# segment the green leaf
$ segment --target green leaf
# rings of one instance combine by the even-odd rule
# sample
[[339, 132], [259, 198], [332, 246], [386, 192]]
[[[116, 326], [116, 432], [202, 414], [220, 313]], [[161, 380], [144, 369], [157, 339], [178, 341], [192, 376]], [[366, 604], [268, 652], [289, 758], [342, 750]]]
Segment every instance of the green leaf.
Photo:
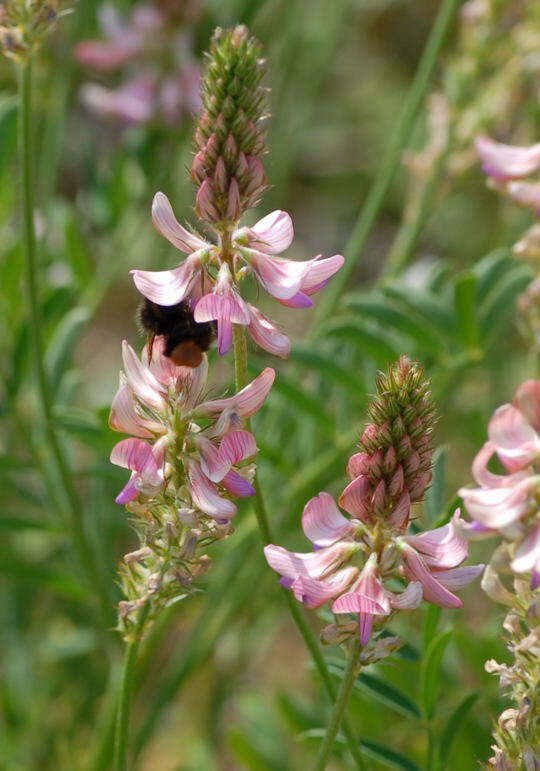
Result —
[[425, 607], [424, 614], [424, 619], [422, 637], [422, 641], [424, 652], [428, 648], [430, 643], [435, 636], [441, 613], [441, 608], [433, 604], [429, 604]]
[[520, 265], [513, 273], [489, 292], [479, 311], [479, 322], [483, 336], [493, 340], [509, 313], [514, 308], [516, 296], [524, 290], [531, 280], [531, 275], [528, 269]]
[[300, 412], [313, 418], [319, 423], [327, 429], [333, 427], [334, 423], [330, 413], [320, 401], [281, 373], [274, 383], [273, 392], [282, 395], [289, 406], [296, 409]]
[[74, 217], [70, 217], [66, 222], [64, 230], [64, 234], [66, 243], [66, 255], [73, 273], [78, 285], [82, 289], [86, 289], [93, 276], [94, 270], [94, 266], [90, 251], [79, 228], [77, 221]]
[[467, 696], [460, 702], [447, 721], [439, 741], [439, 766], [441, 771], [448, 762], [449, 753], [455, 737], [472, 706], [478, 697], [478, 693], [472, 693]]
[[365, 739], [361, 739], [360, 744], [362, 749], [366, 755], [371, 757], [386, 766], [393, 769], [401, 769], [405, 771], [420, 771], [419, 767], [412, 761], [408, 757], [397, 751], [375, 742]]
[[365, 355], [371, 358], [379, 367], [383, 368], [398, 358], [401, 346], [395, 338], [381, 329], [366, 324], [353, 317], [347, 317], [326, 325], [325, 332], [328, 336], [350, 341]]
[[445, 502], [446, 475], [447, 463], [449, 449], [447, 445], [442, 445], [437, 447], [433, 455], [433, 475], [431, 483], [426, 493], [425, 500], [425, 510], [430, 524], [436, 520], [444, 510]]
[[394, 298], [414, 316], [431, 328], [436, 328], [441, 335], [447, 339], [455, 333], [455, 319], [453, 313], [446, 305], [443, 298], [434, 294], [399, 285], [393, 285], [386, 288], [386, 292], [389, 296]]
[[58, 384], [70, 361], [82, 327], [87, 323], [89, 315], [86, 309], [78, 307], [69, 311], [57, 327], [53, 337], [48, 347], [46, 358], [50, 378], [53, 384]]
[[448, 644], [453, 630], [445, 630], [432, 639], [427, 649], [421, 670], [420, 690], [422, 707], [424, 714], [428, 719], [432, 718], [434, 714], [439, 681], [440, 669], [443, 655]]
[[516, 260], [512, 258], [510, 250], [506, 248], [500, 248], [489, 254], [473, 266], [472, 271], [477, 279], [477, 294], [479, 305], [483, 302], [487, 295], [496, 284], [509, 272], [515, 269], [516, 265]]
[[465, 348], [474, 349], [478, 348], [479, 338], [479, 334], [477, 318], [476, 297], [476, 278], [473, 273], [469, 271], [464, 271], [456, 280], [454, 286], [454, 301], [458, 327], [457, 331], [458, 337]]
[[292, 348], [289, 359], [295, 361], [320, 373], [322, 377], [334, 380], [344, 387], [354, 395], [359, 396], [360, 389], [358, 377], [347, 369], [337, 362], [336, 357], [325, 351], [320, 350], [314, 350], [312, 346], [306, 344], [296, 343]]
[[372, 695], [378, 700], [402, 714], [408, 717], [416, 718], [420, 718], [421, 714], [419, 708], [410, 697], [393, 685], [372, 674], [362, 673], [356, 680], [355, 687]]

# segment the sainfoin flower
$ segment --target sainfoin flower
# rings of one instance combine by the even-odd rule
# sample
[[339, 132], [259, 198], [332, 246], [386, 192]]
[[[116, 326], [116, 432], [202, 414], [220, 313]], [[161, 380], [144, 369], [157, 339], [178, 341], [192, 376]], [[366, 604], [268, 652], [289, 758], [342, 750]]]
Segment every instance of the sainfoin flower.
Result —
[[[134, 282], [141, 293], [151, 301], [163, 306], [171, 306], [188, 299], [193, 307], [195, 320], [200, 322], [213, 320], [217, 322], [219, 351], [223, 354], [230, 350], [232, 324], [244, 325], [255, 343], [271, 353], [283, 357], [288, 355], [291, 346], [288, 338], [256, 308], [245, 301], [240, 294], [239, 282], [250, 275], [271, 295], [284, 305], [296, 308], [304, 308], [312, 305], [311, 296], [321, 289], [343, 264], [344, 258], [340, 255], [324, 258], [320, 255], [306, 261], [289, 260], [278, 256], [291, 245], [294, 234], [292, 220], [286, 212], [274, 211], [251, 227], [238, 227], [231, 234], [229, 244], [208, 242], [180, 225], [175, 216], [168, 198], [162, 193], [156, 193], [152, 208], [152, 219], [155, 227], [173, 245], [189, 256], [175, 269], [155, 272], [138, 270], [132, 270]], [[204, 278], [204, 285], [211, 290], [200, 296], [200, 285]]]
[[130, 436], [117, 443], [111, 453], [111, 462], [131, 471], [131, 477], [115, 499], [134, 515], [135, 528], [139, 534], [142, 547], [124, 558], [122, 580], [127, 600], [121, 604], [121, 624], [126, 630], [131, 622], [131, 614], [152, 598], [153, 613], [162, 604], [175, 600], [189, 591], [192, 580], [208, 565], [209, 558], [203, 553], [208, 544], [231, 533], [230, 519], [238, 512], [235, 499], [251, 496], [254, 492], [251, 482], [255, 469], [253, 462], [258, 450], [254, 437], [242, 424], [263, 406], [276, 374], [269, 367], [238, 393], [218, 399], [205, 399], [207, 372], [206, 356], [198, 368], [179, 367], [163, 354], [164, 340], [159, 336], [154, 339], [151, 361], [146, 346], [140, 360], [128, 342], [123, 343], [123, 369], [118, 390], [113, 400], [109, 422], [113, 429]]
[[[512, 554], [511, 569], [517, 573], [531, 573], [532, 586], [538, 586], [540, 582], [540, 514], [537, 496], [540, 489], [540, 476], [537, 468], [540, 458], [540, 380], [527, 380], [518, 388], [513, 404], [505, 404], [496, 410], [488, 425], [488, 440], [476, 456], [472, 468], [473, 476], [479, 486], [475, 488], [462, 488], [459, 493], [463, 499], [468, 513], [474, 521], [474, 526], [466, 526], [465, 532], [477, 537], [494, 535], [501, 533], [511, 545]], [[508, 474], [496, 474], [488, 469], [488, 465], [494, 455]]]
[[458, 608], [462, 603], [454, 592], [470, 583], [483, 569], [483, 565], [462, 566], [468, 555], [467, 541], [460, 533], [461, 520], [458, 511], [449, 523], [433, 530], [419, 533], [407, 532], [412, 503], [420, 499], [428, 482], [430, 471], [429, 461], [421, 458], [430, 458], [429, 434], [434, 417], [428, 387], [421, 369], [404, 357], [378, 383], [378, 395], [371, 406], [370, 415], [377, 420], [369, 424], [361, 439], [362, 452], [352, 456], [348, 464], [348, 473], [352, 480], [340, 497], [340, 504], [352, 517], [345, 517], [330, 494], [322, 492], [307, 503], [302, 514], [302, 529], [313, 545], [314, 551], [307, 553], [290, 552], [277, 545], [266, 545], [265, 555], [269, 564], [281, 577], [281, 583], [308, 607], [315, 608], [330, 601], [333, 614], [354, 614], [358, 618], [361, 644], [366, 645], [371, 637], [374, 626], [396, 611], [417, 608], [423, 599], [443, 607]]
[[513, 146], [497, 142], [486, 136], [481, 136], [476, 139], [476, 150], [482, 162], [483, 169], [493, 181], [494, 187], [512, 198], [517, 204], [527, 207], [533, 207], [538, 214], [540, 210], [540, 181], [527, 179], [540, 171], [540, 143], [527, 146]]
[[121, 82], [113, 89], [98, 83], [87, 83], [81, 89], [81, 99], [90, 110], [99, 115], [116, 119], [126, 126], [160, 120], [175, 126], [180, 119], [200, 109], [199, 85], [200, 79], [199, 68], [193, 57], [189, 29], [194, 10], [193, 3], [186, 4], [184, 18], [179, 18], [167, 11], [165, 4], [161, 9], [149, 4], [137, 3], [126, 18], [122, 18], [113, 5], [102, 5], [99, 10], [99, 20], [104, 39], [82, 41], [75, 47], [75, 55], [78, 61], [100, 74], [121, 73]]

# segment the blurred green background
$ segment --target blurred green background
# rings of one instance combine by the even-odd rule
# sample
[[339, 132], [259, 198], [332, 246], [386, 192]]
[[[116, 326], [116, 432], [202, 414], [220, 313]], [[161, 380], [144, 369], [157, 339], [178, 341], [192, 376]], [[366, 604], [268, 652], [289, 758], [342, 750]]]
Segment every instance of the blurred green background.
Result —
[[[41, 268], [39, 278], [47, 341], [47, 366], [54, 386], [56, 422], [68, 447], [87, 532], [110, 597], [111, 617], [104, 621], [76, 560], [65, 522], [65, 502], [37, 417], [24, 295], [18, 209], [15, 68], [5, 59], [0, 68], [0, 348], [2, 357], [0, 466], [2, 499], [0, 555], [1, 602], [0, 766], [8, 771], [110, 768], [113, 710], [122, 645], [114, 631], [115, 573], [120, 555], [136, 546], [124, 512], [113, 500], [126, 475], [107, 461], [116, 436], [107, 428], [108, 408], [117, 384], [122, 338], [142, 346], [133, 321], [138, 299], [128, 269], [173, 267], [179, 255], [150, 226], [150, 203], [157, 189], [168, 194], [180, 219], [194, 223], [192, 186], [188, 178], [193, 122], [188, 115], [172, 126], [156, 120], [132, 127], [90, 112], [80, 100], [81, 85], [91, 82], [117, 86], [126, 73], [96, 74], [75, 61], [74, 44], [99, 37], [96, 2], [80, 0], [46, 43], [35, 67], [36, 198]], [[427, 91], [439, 96], [425, 100], [375, 225], [356, 263], [345, 293], [315, 339], [310, 333], [313, 314], [280, 308], [260, 297], [261, 307], [296, 338], [290, 362], [272, 361], [279, 377], [268, 404], [255, 421], [263, 485], [280, 545], [304, 550], [298, 522], [305, 501], [321, 490], [340, 491], [376, 371], [406, 352], [426, 365], [441, 413], [435, 478], [422, 517], [430, 524], [445, 516], [459, 486], [470, 481], [470, 461], [484, 439], [486, 422], [496, 405], [510, 399], [521, 378], [535, 375], [529, 340], [521, 332], [515, 304], [534, 273], [511, 256], [511, 246], [533, 219], [487, 189], [471, 144], [479, 131], [522, 144], [538, 140], [540, 12], [535, 2], [474, 0], [457, 10]], [[267, 60], [270, 110], [267, 170], [271, 186], [257, 213], [283, 208], [292, 214], [297, 229], [291, 257], [343, 252], [388, 146], [439, 6], [429, 0], [203, 0], [185, 29], [194, 60], [200, 61], [214, 26], [246, 23], [261, 40]], [[285, 771], [302, 767], [313, 755], [330, 708], [263, 557], [248, 500], [236, 520], [237, 534], [214, 548], [215, 566], [200, 584], [206, 590], [165, 612], [143, 645], [133, 717], [133, 768], [184, 771], [244, 769]], [[352, 696], [350, 711], [373, 768], [425, 768], [428, 732], [441, 734], [455, 708], [472, 694], [479, 694], [452, 741], [446, 733], [440, 769], [472, 769], [489, 754], [491, 720], [503, 707], [496, 680], [482, 669], [486, 658], [506, 659], [499, 633], [503, 609], [493, 606], [476, 583], [463, 593], [464, 610], [408, 613], [392, 628], [409, 643], [402, 653], [373, 668]], [[417, 705], [423, 646], [437, 628], [454, 630], [443, 660], [435, 717], [427, 722]], [[214, 384], [232, 382], [231, 362], [215, 360]], [[348, 768], [343, 744], [337, 743], [333, 769]], [[493, 547], [472, 544], [475, 562]], [[253, 351], [253, 372], [269, 362]], [[115, 2], [120, 13], [129, 13], [130, 2]], [[315, 632], [323, 621], [311, 613]]]

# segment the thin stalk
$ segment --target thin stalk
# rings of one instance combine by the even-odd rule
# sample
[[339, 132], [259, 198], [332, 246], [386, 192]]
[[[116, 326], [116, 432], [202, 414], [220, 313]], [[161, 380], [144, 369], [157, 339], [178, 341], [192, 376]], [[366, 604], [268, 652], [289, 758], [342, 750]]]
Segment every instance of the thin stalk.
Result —
[[151, 603], [147, 602], [139, 613], [132, 639], [127, 643], [124, 660], [116, 720], [116, 729], [114, 751], [114, 762], [113, 767], [115, 771], [126, 771], [127, 746], [129, 731], [129, 720], [131, 708], [131, 700], [133, 688], [133, 678], [142, 634]]
[[358, 666], [362, 647], [358, 638], [356, 638], [350, 654], [348, 662], [330, 720], [314, 766], [312, 771], [324, 771], [328, 761], [340, 726], [343, 719], [351, 692], [358, 675]]
[[[293, 620], [299, 632], [312, 656], [315, 665], [330, 699], [334, 701], [336, 697], [336, 689], [319, 647], [300, 610], [287, 590], [283, 589], [282, 591]], [[236, 389], [239, 390], [247, 385], [247, 347], [244, 327], [240, 325], [235, 325], [233, 331], [233, 338], [236, 382]], [[264, 545], [272, 543], [273, 539], [265, 504], [257, 474], [256, 471], [253, 485], [255, 489], [254, 508], [261, 537]], [[344, 731], [349, 747], [350, 752], [358, 769], [365, 769], [361, 755], [359, 743], [350, 724], [344, 719]]]
[[30, 317], [29, 322], [33, 351], [33, 361], [35, 369], [37, 394], [47, 442], [65, 495], [72, 537], [77, 557], [86, 574], [90, 586], [96, 591], [104, 618], [109, 625], [111, 608], [107, 588], [102, 576], [95, 563], [92, 548], [85, 532], [81, 515], [82, 510], [63, 448], [55, 428], [51, 391], [45, 366], [42, 317], [38, 289], [39, 283], [34, 216], [34, 188], [32, 146], [32, 61], [20, 65], [18, 133], [21, 176], [20, 180], [22, 201], [23, 247], [25, 262], [25, 279]]
[[333, 313], [341, 295], [347, 286], [379, 212], [401, 158], [402, 152], [408, 142], [427, 89], [442, 46], [461, 0], [443, 0], [400, 114], [398, 118], [395, 131], [378, 170], [358, 219], [345, 248], [345, 264], [326, 289], [324, 296], [319, 304], [312, 333], [317, 334], [323, 324]]

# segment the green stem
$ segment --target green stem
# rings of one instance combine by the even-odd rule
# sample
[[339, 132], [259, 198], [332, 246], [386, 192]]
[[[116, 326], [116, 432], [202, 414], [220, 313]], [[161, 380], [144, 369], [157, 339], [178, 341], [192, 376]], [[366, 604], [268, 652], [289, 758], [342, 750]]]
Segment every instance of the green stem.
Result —
[[25, 260], [25, 277], [30, 317], [29, 322], [33, 351], [37, 393], [47, 441], [66, 500], [72, 536], [78, 559], [85, 572], [90, 586], [97, 592], [106, 624], [111, 624], [111, 609], [107, 588], [93, 558], [93, 552], [85, 532], [81, 516], [82, 508], [77, 495], [70, 470], [54, 424], [53, 402], [45, 364], [41, 311], [38, 288], [39, 283], [34, 216], [34, 190], [32, 148], [32, 64], [29, 60], [20, 66], [18, 134], [20, 159], [23, 235], [23, 248]]
[[397, 122], [395, 131], [381, 163], [355, 226], [345, 248], [345, 264], [326, 289], [315, 318], [313, 333], [317, 334], [323, 324], [333, 313], [342, 293], [348, 285], [362, 251], [379, 212], [401, 158], [402, 151], [408, 142], [432, 75], [440, 51], [461, 0], [443, 0]]
[[[336, 697], [336, 689], [319, 647], [300, 610], [288, 590], [283, 589], [283, 594], [294, 622], [307, 647], [310, 652], [317, 670], [330, 699], [334, 701]], [[247, 347], [244, 327], [240, 325], [234, 325], [233, 335], [236, 387], [238, 391], [247, 384]], [[266, 545], [273, 542], [273, 538], [259, 481], [256, 472], [254, 482], [255, 493], [254, 500], [254, 509], [262, 541]], [[358, 769], [365, 769], [360, 750], [359, 744], [349, 723], [345, 718], [344, 723], [344, 731], [349, 747], [350, 752]]]
[[134, 672], [139, 648], [144, 627], [150, 607], [150, 602], [147, 602], [140, 611], [133, 634], [133, 638], [127, 643], [124, 660], [116, 720], [116, 728], [114, 752], [114, 762], [113, 767], [115, 771], [126, 771], [127, 745], [129, 730], [129, 722]]
[[348, 662], [330, 720], [314, 766], [312, 771], [324, 771], [333, 748], [336, 736], [344, 716], [350, 695], [358, 674], [358, 668], [359, 660], [362, 648], [359, 639], [356, 639], [350, 654]]

